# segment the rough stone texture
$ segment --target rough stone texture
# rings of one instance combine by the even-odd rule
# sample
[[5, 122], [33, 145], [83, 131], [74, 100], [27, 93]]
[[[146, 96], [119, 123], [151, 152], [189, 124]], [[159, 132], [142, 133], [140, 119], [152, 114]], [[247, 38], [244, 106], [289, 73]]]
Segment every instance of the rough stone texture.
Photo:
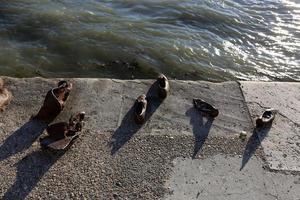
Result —
[[[262, 159], [263, 154], [257, 134], [251, 135], [253, 127], [244, 99], [239, 86], [237, 82], [216, 83], [185, 81], [171, 81], [171, 94], [163, 103], [157, 99], [152, 85], [155, 80], [133, 80], [129, 81], [105, 79], [72, 79], [74, 88], [64, 110], [55, 121], [67, 121], [71, 114], [84, 110], [87, 114], [85, 130], [80, 137], [68, 151], [61, 153], [41, 150], [39, 145], [38, 138], [43, 136], [46, 125], [36, 121], [29, 121], [30, 116], [38, 111], [48, 90], [57, 84], [57, 79], [43, 79], [39, 78], [25, 79], [5, 78], [6, 84], [14, 97], [11, 103], [4, 112], [0, 112], [0, 198], [7, 199], [153, 199], [163, 199], [168, 189], [164, 184], [172, 171], [173, 160], [179, 157], [202, 159], [208, 159], [218, 154], [240, 156], [239, 167], [246, 175], [251, 158]], [[149, 100], [148, 121], [142, 126], [138, 126], [133, 123], [132, 112], [132, 106], [136, 97], [143, 93], [148, 93]], [[206, 119], [193, 109], [192, 97], [202, 98], [220, 108], [220, 115], [213, 121]], [[286, 191], [296, 178], [299, 184], [299, 177], [297, 173], [293, 175], [281, 174], [281, 178], [275, 181], [274, 185], [279, 184], [284, 180], [287, 184], [282, 189], [282, 196], [277, 199], [291, 199], [298, 194], [295, 190]], [[242, 141], [238, 136], [241, 131], [245, 131], [250, 139]], [[272, 175], [279, 175], [273, 172], [265, 172], [261, 176]], [[263, 162], [259, 162], [262, 171]], [[224, 174], [228, 173], [224, 167]], [[206, 186], [207, 191], [212, 191]]]
[[280, 170], [285, 170], [300, 171], [300, 93], [300, 83], [267, 83], [245, 82], [241, 82], [241, 87], [253, 121], [255, 124], [255, 119], [263, 113], [264, 109], [271, 107], [279, 111], [276, 116], [271, 129], [262, 134], [258, 134], [262, 143], [262, 145], [266, 154], [266, 158], [271, 169]]
[[194, 160], [187, 158], [178, 158], [173, 161], [174, 167], [170, 180], [167, 181], [166, 186], [169, 190], [169, 194], [164, 198], [167, 200], [178, 200], [187, 199], [192, 200], [196, 199], [217, 200], [242, 200], [246, 199], [267, 200], [276, 200], [280, 199], [289, 200], [296, 200], [300, 198], [300, 187], [299, 178], [291, 176], [287, 176], [280, 174], [269, 173], [263, 170], [261, 161], [256, 158], [252, 159], [244, 169], [243, 171], [239, 171], [240, 163], [240, 158], [236, 156], [216, 155], [209, 158], [198, 160]]
[[[55, 153], [47, 151], [41, 151], [38, 145], [34, 145], [13, 160], [0, 163], [1, 169], [1, 178], [0, 197], [4, 196], [4, 199], [104, 199], [162, 199], [167, 191], [164, 183], [172, 171], [172, 161], [178, 157], [189, 157], [192, 153], [194, 140], [193, 137], [184, 135], [175, 137], [164, 135], [136, 135], [127, 143], [113, 156], [111, 154], [107, 145], [110, 141], [111, 132], [100, 134], [87, 134], [78, 141], [65, 153]], [[224, 139], [212, 138], [211, 140], [207, 140], [201, 151], [201, 158], [206, 158], [221, 153], [232, 155], [237, 154], [242, 154], [245, 144], [235, 139]]]

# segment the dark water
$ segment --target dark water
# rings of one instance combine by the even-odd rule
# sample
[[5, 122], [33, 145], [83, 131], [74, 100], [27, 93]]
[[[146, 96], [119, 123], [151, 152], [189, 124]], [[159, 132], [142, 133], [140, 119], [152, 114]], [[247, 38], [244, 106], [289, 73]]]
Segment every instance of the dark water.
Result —
[[121, 0], [111, 1], [89, 0], [0, 0], [0, 75], [6, 75], [20, 77], [42, 76], [47, 77], [98, 77], [129, 78], [153, 78], [158, 72], [162, 72], [173, 78], [184, 79], [195, 79], [216, 81], [241, 79], [246, 80], [253, 80], [300, 81], [300, 0], [219, 0]]

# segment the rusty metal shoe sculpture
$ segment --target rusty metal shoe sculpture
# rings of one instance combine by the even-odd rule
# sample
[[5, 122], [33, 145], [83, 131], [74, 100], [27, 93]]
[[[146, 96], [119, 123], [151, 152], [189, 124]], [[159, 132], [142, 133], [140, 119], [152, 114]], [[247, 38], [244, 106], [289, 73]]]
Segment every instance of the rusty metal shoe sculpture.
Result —
[[80, 112], [75, 115], [70, 117], [69, 122], [70, 131], [76, 132], [81, 131], [83, 126], [84, 126], [84, 121], [83, 121], [85, 117], [85, 112]]
[[81, 132], [84, 125], [84, 121], [85, 113], [81, 112], [73, 116], [70, 117], [69, 123], [63, 122], [56, 123], [52, 125], [50, 125], [47, 129], [48, 136], [45, 137], [40, 140], [41, 146], [45, 148], [48, 148], [56, 150], [63, 150], [67, 148], [73, 141], [79, 137], [80, 132]]
[[146, 95], [142, 94], [144, 95], [140, 95], [136, 100], [134, 107], [134, 118], [136, 123], [139, 124], [143, 124], [145, 121], [145, 117], [146, 113], [147, 105]]
[[256, 127], [258, 128], [269, 127], [271, 126], [276, 114], [276, 110], [275, 110], [271, 108], [270, 109], [266, 109], [262, 115], [258, 118], [257, 117], [256, 123]]
[[9, 104], [11, 99], [12, 99], [12, 95], [11, 92], [10, 92], [5, 88], [4, 87], [4, 82], [2, 78], [0, 78], [0, 111], [3, 111], [8, 104]]
[[48, 91], [43, 104], [39, 111], [37, 115], [36, 115], [31, 118], [36, 119], [47, 123], [51, 123], [59, 114], [63, 109], [66, 101], [67, 101], [69, 95], [72, 88], [72, 84], [67, 82], [68, 81], [60, 81], [57, 87], [52, 89]]
[[160, 74], [157, 79], [158, 87], [158, 95], [161, 99], [165, 99], [168, 96], [170, 88], [169, 83], [169, 82], [166, 76], [162, 74]]
[[208, 116], [213, 118], [217, 117], [219, 113], [218, 109], [215, 108], [215, 107], [201, 99], [193, 99], [193, 103], [196, 109], [200, 111], [202, 113]]

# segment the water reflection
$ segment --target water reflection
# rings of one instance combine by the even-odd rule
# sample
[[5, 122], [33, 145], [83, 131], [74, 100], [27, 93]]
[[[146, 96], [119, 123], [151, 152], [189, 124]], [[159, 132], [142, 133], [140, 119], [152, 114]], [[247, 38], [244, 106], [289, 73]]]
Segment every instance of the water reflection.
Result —
[[[197, 79], [217, 81], [238, 79], [249, 80], [300, 80], [300, 25], [300, 5], [293, 1], [283, 0], [279, 1], [255, 0], [235, 0], [213, 1], [209, 0], [195, 1], [190, 0], [180, 1], [155, 1], [143, 0], [102, 2], [97, 0], [90, 0], [86, 1], [78, 0], [71, 1], [65, 0], [54, 1], [26, 0], [3, 0], [0, 6], [0, 46], [0, 74], [16, 76], [77, 77], [149, 78], [153, 78], [157, 72], [162, 72], [173, 78], [186, 79]], [[123, 63], [139, 63], [135, 66], [119, 65], [110, 65], [116, 61]]]

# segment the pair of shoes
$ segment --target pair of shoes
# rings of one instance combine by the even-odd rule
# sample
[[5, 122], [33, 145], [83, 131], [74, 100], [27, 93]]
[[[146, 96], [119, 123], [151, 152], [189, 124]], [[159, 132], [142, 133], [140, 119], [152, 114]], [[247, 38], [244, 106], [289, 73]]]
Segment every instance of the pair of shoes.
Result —
[[256, 127], [259, 128], [269, 127], [271, 126], [276, 114], [276, 110], [272, 109], [271, 107], [270, 109], [266, 109], [261, 116], [256, 119]]
[[48, 124], [52, 122], [60, 113], [63, 109], [66, 102], [69, 96], [70, 92], [72, 88], [72, 84], [66, 81], [59, 81], [58, 85], [57, 87], [52, 89], [47, 92], [45, 99], [42, 106], [37, 114], [31, 118], [35, 119], [48, 123]]
[[[145, 121], [145, 117], [148, 103], [146, 98], [147, 98], [145, 94], [141, 95], [136, 99], [134, 111], [134, 118], [136, 123], [139, 124], [143, 124]], [[159, 98], [161, 99], [165, 99], [168, 95], [170, 90], [169, 82], [166, 76], [162, 74], [160, 74], [157, 79], [156, 82], [158, 89], [157, 93]]]
[[6, 105], [7, 106], [9, 104], [12, 97], [11, 91], [10, 93], [5, 87], [4, 89], [4, 82], [2, 78], [0, 78], [0, 111], [3, 111]]
[[219, 112], [219, 110], [215, 108], [215, 107], [201, 99], [193, 99], [193, 101], [194, 107], [202, 113], [212, 118], [214, 118], [218, 116]]
[[[49, 148], [58, 150], [65, 149], [73, 140], [77, 138], [83, 127], [85, 114], [84, 112], [80, 112], [75, 115], [70, 117], [69, 122], [61, 122], [50, 125], [46, 128], [48, 135], [44, 138], [40, 139], [41, 146]], [[43, 104], [39, 111], [37, 115], [32, 118], [34, 119], [45, 122], [49, 124], [58, 116], [63, 109], [72, 89], [73, 84], [66, 81], [59, 81], [57, 87], [54, 88], [48, 91]]]

